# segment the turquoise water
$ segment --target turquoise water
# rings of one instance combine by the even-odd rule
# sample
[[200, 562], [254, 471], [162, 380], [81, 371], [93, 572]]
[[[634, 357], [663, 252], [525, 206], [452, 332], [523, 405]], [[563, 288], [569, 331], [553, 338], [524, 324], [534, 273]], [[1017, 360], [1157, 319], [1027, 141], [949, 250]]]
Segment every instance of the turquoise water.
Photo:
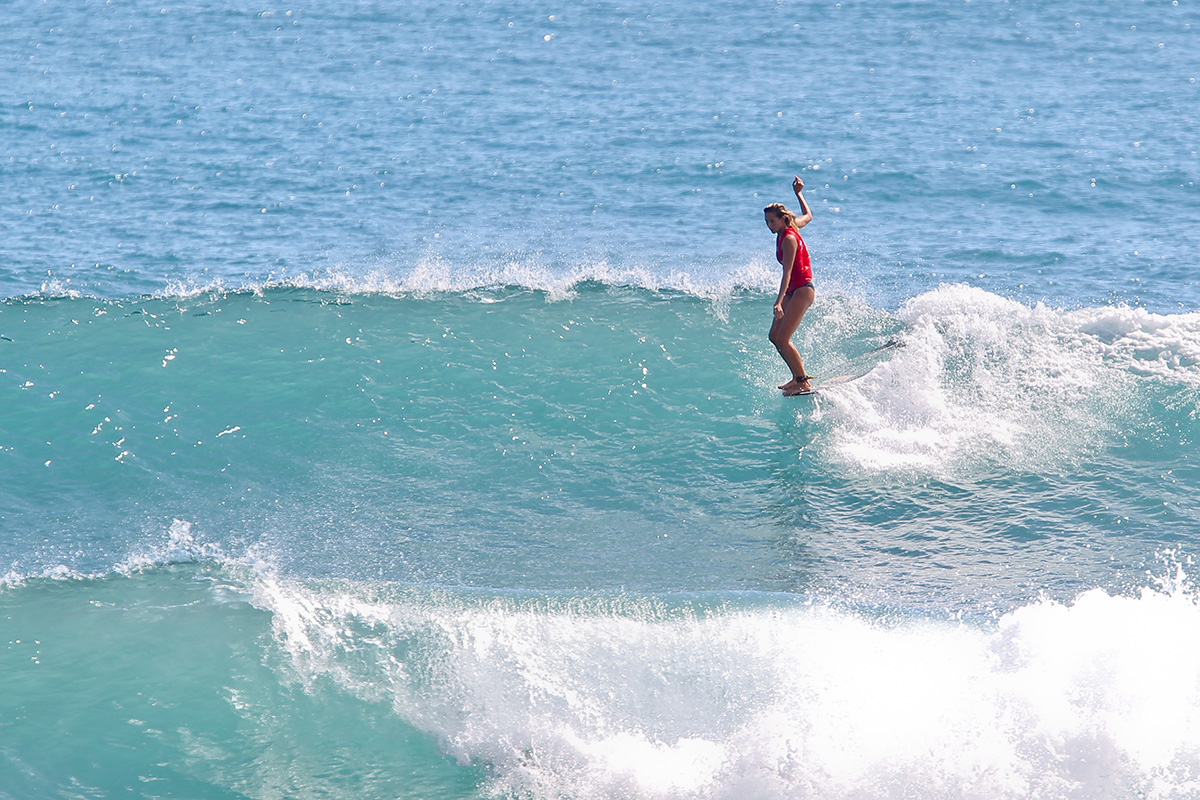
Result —
[[[1191, 577], [1200, 525], [1200, 313], [1195, 6], [971, 3], [640, 5], [372, 4], [184, 7], [115, 2], [5, 10], [0, 269], [0, 798], [96, 797], [293, 798], [1190, 798], [1200, 796], [1200, 607]], [[819, 293], [795, 340], [818, 379], [871, 359], [880, 364], [860, 381], [804, 399], [779, 396], [786, 370], [766, 339], [777, 269], [761, 206], [787, 198], [791, 174], [803, 175], [816, 218], [806, 231]]]

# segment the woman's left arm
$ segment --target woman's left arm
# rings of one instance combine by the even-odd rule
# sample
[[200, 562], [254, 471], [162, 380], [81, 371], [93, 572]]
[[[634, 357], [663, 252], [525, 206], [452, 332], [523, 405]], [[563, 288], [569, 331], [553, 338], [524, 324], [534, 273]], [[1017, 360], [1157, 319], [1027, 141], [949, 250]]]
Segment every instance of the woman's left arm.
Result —
[[776, 319], [782, 318], [784, 311], [782, 304], [791, 280], [791, 275], [798, 247], [795, 237], [785, 236], [780, 246], [782, 256], [783, 274], [778, 295], [774, 307], [774, 314]]
[[795, 176], [793, 183], [793, 189], [801, 208], [803, 214], [797, 217], [795, 227], [798, 229], [804, 227], [812, 220], [813, 216], [810, 208], [802, 195], [804, 184], [800, 176]]

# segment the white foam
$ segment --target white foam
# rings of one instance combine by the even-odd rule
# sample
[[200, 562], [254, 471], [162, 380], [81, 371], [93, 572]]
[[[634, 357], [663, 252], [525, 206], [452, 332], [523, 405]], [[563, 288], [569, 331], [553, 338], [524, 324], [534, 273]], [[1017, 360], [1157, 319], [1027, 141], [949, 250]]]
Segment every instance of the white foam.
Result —
[[1153, 314], [1143, 309], [1117, 306], [1113, 307], [1081, 309], [1064, 314], [1064, 320], [1094, 343], [1113, 365], [1139, 375], [1196, 386], [1200, 384], [1200, 312], [1166, 315]]
[[553, 301], [572, 299], [582, 283], [593, 282], [608, 286], [677, 292], [709, 300], [725, 301], [737, 290], [768, 290], [776, 279], [774, 268], [764, 261], [749, 263], [735, 269], [666, 270], [652, 265], [613, 265], [604, 260], [582, 260], [566, 266], [511, 259], [479, 264], [457, 264], [433, 253], [408, 266], [379, 262], [369, 265], [345, 265], [322, 270], [279, 275], [233, 287], [222, 280], [172, 280], [155, 296], [170, 299], [234, 292], [262, 293], [277, 288], [299, 288], [348, 294], [373, 294], [426, 297], [439, 294], [461, 294], [505, 288], [517, 288], [543, 292]]
[[[147, 543], [112, 567], [111, 572], [124, 575], [182, 564], [196, 564], [204, 567], [233, 570], [252, 580], [260, 576], [272, 574], [276, 568], [274, 556], [260, 547], [252, 546], [240, 554], [230, 554], [219, 544], [204, 540], [193, 523], [185, 520], [174, 519], [169, 526], [166, 541], [161, 543]], [[102, 577], [105, 572], [87, 577]]]
[[175, 518], [169, 526], [167, 541], [160, 545], [150, 545], [144, 550], [128, 557], [114, 568], [117, 573], [126, 573], [170, 564], [208, 561], [221, 562], [228, 561], [222, 549], [218, 545], [205, 542], [197, 538], [193, 523]]
[[74, 580], [83, 581], [107, 578], [112, 575], [126, 575], [178, 564], [202, 564], [219, 567], [248, 568], [250, 575], [267, 575], [275, 568], [272, 560], [253, 548], [238, 557], [228, 555], [220, 545], [205, 541], [198, 535], [193, 523], [175, 518], [169, 526], [166, 541], [159, 543], [147, 542], [118, 562], [107, 568], [90, 572], [58, 564], [27, 570], [11, 569], [7, 574], [0, 576], [0, 588], [15, 588], [35, 580]]
[[[1197, 323], [1187, 319], [1163, 318], [1118, 309], [1065, 312], [1041, 305], [1027, 306], [972, 287], [955, 284], [922, 294], [906, 302], [896, 315], [908, 328], [903, 337], [905, 347], [859, 382], [822, 394], [826, 407], [836, 413], [832, 451], [842, 460], [869, 470], [959, 471], [966, 465], [1005, 465], [1038, 470], [1073, 461], [1103, 446], [1137, 403], [1131, 369], [1136, 341], [1160, 330], [1158, 343], [1175, 348], [1176, 376], [1188, 381], [1187, 331]], [[1107, 318], [1119, 319], [1130, 329], [1121, 334], [1103, 326]], [[1093, 330], [1110, 330], [1111, 341], [1104, 343]], [[1167, 369], [1168, 359], [1153, 362]]]
[[79, 299], [86, 296], [71, 285], [71, 278], [63, 279], [52, 277], [42, 282], [40, 290], [37, 294], [38, 297], [49, 299], [53, 298], [58, 299]]
[[21, 571], [12, 567], [7, 574], [0, 576], [0, 589], [18, 588], [31, 580], [84, 580], [90, 576], [60, 564], [49, 566], [31, 573]]
[[561, 608], [400, 598], [347, 585], [317, 589], [266, 579], [257, 600], [273, 612], [275, 629], [292, 671], [316, 692], [329, 680], [359, 697], [388, 703], [405, 720], [435, 735], [460, 762], [487, 762], [496, 794], [540, 798], [824, 798], [1003, 798], [1192, 797], [1200, 790], [1200, 609], [1194, 594], [1179, 584], [1122, 597], [1091, 590], [1067, 605], [1046, 601], [1019, 608], [986, 629], [953, 622], [883, 621], [822, 607], [728, 611], [699, 616], [647, 607], [587, 611], [582, 601]]

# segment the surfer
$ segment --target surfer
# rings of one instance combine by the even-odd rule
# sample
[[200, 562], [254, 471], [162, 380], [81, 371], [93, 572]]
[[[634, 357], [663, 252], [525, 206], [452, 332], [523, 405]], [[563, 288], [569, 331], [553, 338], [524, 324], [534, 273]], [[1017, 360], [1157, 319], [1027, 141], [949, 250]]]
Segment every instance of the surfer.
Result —
[[799, 217], [780, 203], [773, 203], [765, 207], [764, 215], [767, 226], [776, 236], [776, 257], [783, 269], [779, 292], [773, 308], [774, 318], [770, 329], [769, 338], [791, 371], [792, 379], [778, 387], [788, 396], [811, 392], [812, 388], [804, 369], [800, 353], [790, 340], [815, 297], [809, 253], [798, 231], [812, 220], [812, 212], [801, 194], [805, 183], [796, 175], [792, 185], [802, 213]]

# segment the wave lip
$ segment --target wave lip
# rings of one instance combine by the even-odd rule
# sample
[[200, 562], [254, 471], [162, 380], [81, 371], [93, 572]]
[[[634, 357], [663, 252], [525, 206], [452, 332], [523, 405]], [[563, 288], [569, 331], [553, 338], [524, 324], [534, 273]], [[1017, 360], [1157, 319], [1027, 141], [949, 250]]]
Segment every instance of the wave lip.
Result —
[[[224, 279], [171, 279], [153, 296], [162, 300], [189, 299], [202, 296], [249, 293], [259, 295], [277, 289], [301, 289], [349, 295], [373, 295], [431, 297], [439, 295], [465, 295], [501, 289], [512, 289], [542, 292], [552, 301], [571, 300], [582, 286], [592, 284], [616, 288], [641, 289], [654, 292], [675, 292], [711, 301], [724, 301], [740, 290], [759, 292], [771, 289], [777, 280], [775, 267], [764, 262], [751, 262], [731, 270], [725, 266], [697, 267], [690, 270], [666, 269], [653, 265], [614, 265], [603, 259], [582, 261], [574, 264], [553, 265], [514, 259], [479, 265], [461, 265], [439, 256], [426, 256], [407, 268], [385, 263], [366, 267], [341, 266], [323, 270], [276, 275], [235, 285]], [[42, 293], [45, 297], [82, 296], [59, 280], [44, 283]]]
[[18, 587], [30, 581], [44, 580], [81, 581], [103, 579], [115, 575], [128, 576], [135, 573], [152, 571], [159, 568], [185, 564], [198, 564], [217, 569], [247, 567], [251, 569], [252, 574], [267, 574], [272, 568], [269, 560], [249, 551], [241, 557], [231, 557], [220, 544], [204, 541], [197, 533], [192, 522], [175, 519], [169, 524], [167, 540], [160, 544], [152, 544], [128, 555], [108, 569], [90, 572], [72, 568], [64, 564], [51, 565], [33, 572], [21, 571], [13, 567], [6, 575], [0, 575], [0, 589]]
[[167, 541], [160, 545], [153, 545], [138, 553], [132, 554], [114, 568], [118, 573], [127, 574], [131, 572], [184, 563], [213, 563], [221, 565], [232, 565], [239, 562], [227, 556], [220, 545], [204, 541], [197, 536], [192, 523], [184, 520], [174, 519], [169, 526]]

